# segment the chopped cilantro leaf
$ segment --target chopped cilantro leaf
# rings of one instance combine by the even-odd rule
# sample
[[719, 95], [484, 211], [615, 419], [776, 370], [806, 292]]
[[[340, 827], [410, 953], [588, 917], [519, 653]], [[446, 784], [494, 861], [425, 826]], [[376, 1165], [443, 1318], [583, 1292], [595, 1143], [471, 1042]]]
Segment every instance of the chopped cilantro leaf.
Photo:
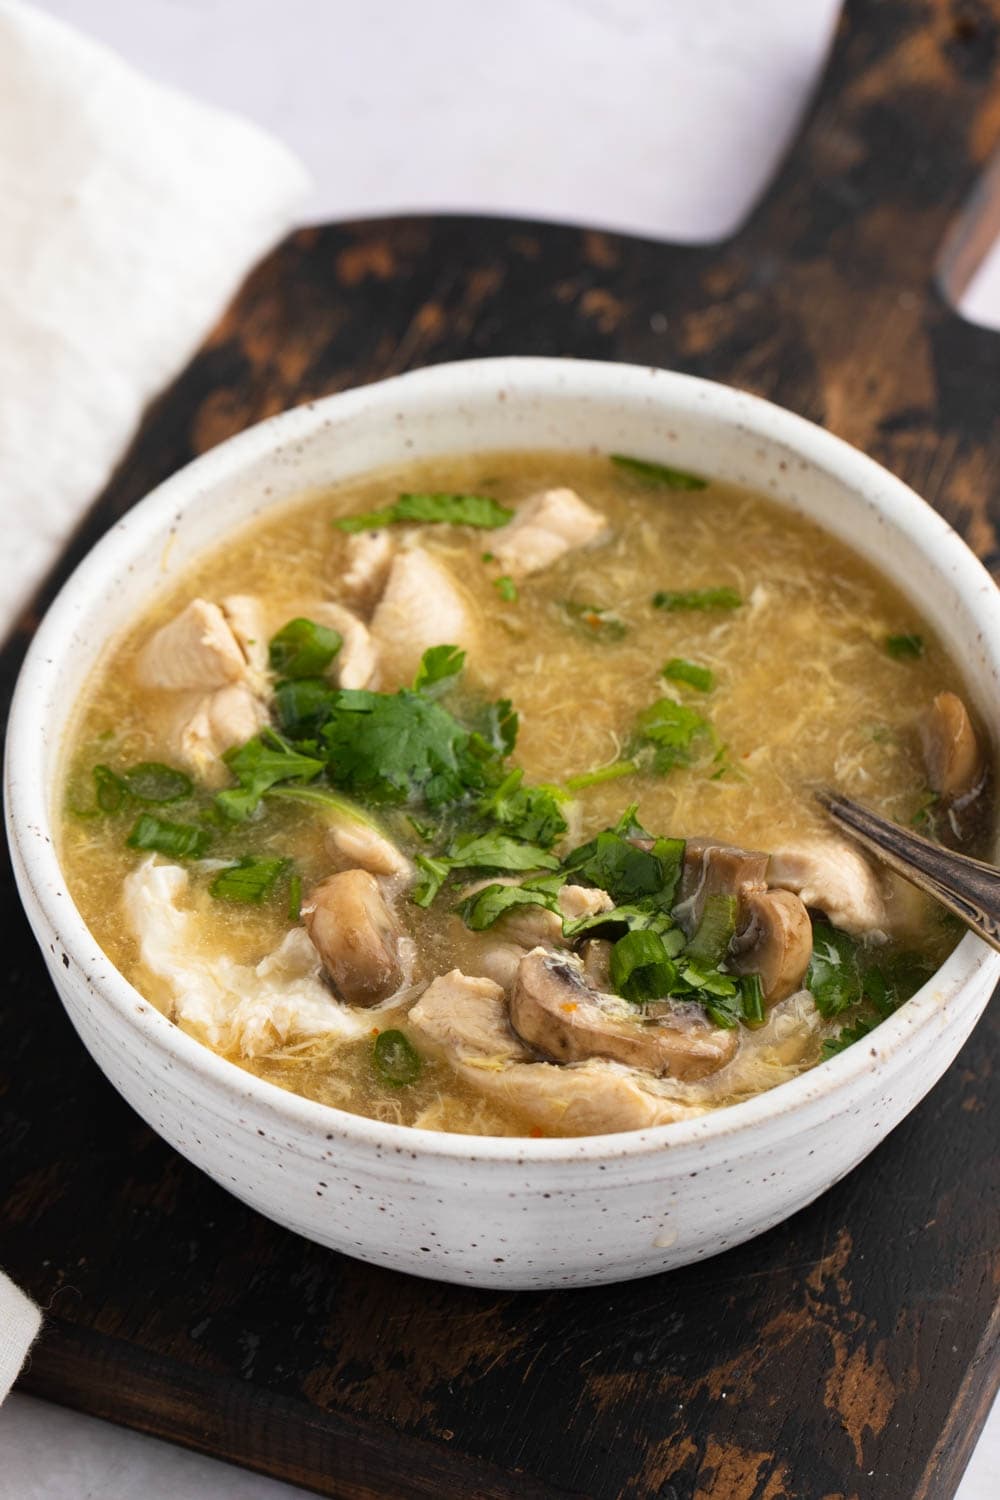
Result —
[[856, 945], [848, 935], [822, 922], [814, 922], [813, 927], [813, 953], [804, 981], [824, 1019], [832, 1018], [859, 1002], [862, 997], [862, 983]]
[[308, 619], [299, 617], [290, 621], [272, 637], [269, 646], [269, 662], [271, 670], [283, 677], [291, 679], [320, 677], [341, 648], [343, 639], [338, 632]]
[[523, 787], [523, 770], [514, 769], [485, 797], [477, 805], [476, 810], [478, 814], [500, 825], [514, 837], [549, 848], [568, 827], [560, 807], [560, 795], [555, 789], [543, 786]]
[[209, 887], [210, 894], [217, 899], [244, 904], [260, 904], [271, 895], [282, 873], [288, 868], [289, 860], [280, 858], [264, 858], [248, 855], [218, 872]]
[[677, 967], [669, 955], [659, 934], [648, 929], [636, 929], [628, 932], [615, 943], [610, 956], [611, 979], [617, 993], [634, 1003], [640, 1004], [669, 996], [677, 980]]
[[463, 670], [467, 653], [453, 645], [440, 645], [424, 651], [413, 685], [413, 690], [434, 698], [447, 687], [452, 685], [454, 680]]
[[334, 783], [364, 801], [379, 803], [405, 803], [423, 798], [432, 808], [460, 798], [469, 780], [477, 781], [473, 758], [469, 753], [470, 734], [452, 715], [421, 692], [405, 689], [391, 695], [361, 690], [341, 690], [336, 696], [321, 736], [330, 760], [330, 774]]
[[869, 1035], [879, 1023], [876, 1019], [860, 1018], [854, 1025], [842, 1028], [836, 1037], [826, 1039], [822, 1044], [821, 1055], [824, 1060], [837, 1055], [851, 1045]]
[[739, 593], [728, 585], [691, 590], [661, 590], [654, 595], [652, 602], [656, 608], [670, 612], [677, 611], [708, 611], [716, 609], [736, 609], [743, 603]]
[[559, 860], [541, 847], [524, 843], [501, 832], [491, 832], [482, 835], [468, 834], [456, 837], [449, 850], [449, 859], [453, 869], [462, 867], [507, 870], [511, 871], [554, 870], [559, 867]]
[[638, 847], [616, 831], [606, 830], [572, 852], [564, 862], [564, 868], [577, 877], [608, 892], [617, 905], [634, 903], [645, 897], [655, 896], [663, 909], [670, 909], [679, 879], [683, 860], [684, 840], [657, 839], [649, 850]]
[[659, 774], [666, 774], [675, 767], [690, 764], [694, 757], [695, 748], [700, 740], [713, 737], [713, 731], [708, 721], [693, 709], [668, 698], [660, 698], [638, 715], [635, 728], [636, 739], [654, 747], [653, 768]]
[[704, 477], [660, 463], [617, 453], [610, 455], [611, 461], [618, 467], [644, 481], [677, 490], [695, 491], [707, 488], [708, 482]]
[[238, 782], [238, 787], [217, 793], [214, 806], [230, 821], [244, 821], [256, 810], [264, 793], [277, 783], [292, 780], [308, 781], [324, 770], [324, 761], [302, 754], [273, 730], [265, 730], [240, 747], [227, 752], [222, 758]]
[[453, 867], [449, 859], [440, 859], [419, 853], [415, 858], [415, 862], [422, 874], [422, 878], [418, 879], [414, 887], [411, 898], [416, 905], [427, 908], [432, 904]]
[[493, 585], [502, 600], [509, 603], [516, 602], [520, 596], [517, 587], [510, 575], [503, 575], [493, 581]]
[[526, 885], [512, 885], [492, 884], [467, 897], [456, 909], [471, 930], [480, 931], [487, 929], [514, 906], [528, 904], [539, 905], [552, 912], [559, 912], [556, 895], [543, 889], [536, 889]]

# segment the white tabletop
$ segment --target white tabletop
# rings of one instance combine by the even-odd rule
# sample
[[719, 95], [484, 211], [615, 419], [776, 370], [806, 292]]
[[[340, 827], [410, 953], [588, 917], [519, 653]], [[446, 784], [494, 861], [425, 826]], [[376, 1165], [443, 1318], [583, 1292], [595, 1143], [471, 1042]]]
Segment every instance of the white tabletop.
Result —
[[[316, 178], [310, 217], [324, 219], [406, 209], [505, 211], [691, 240], [715, 238], [736, 225], [765, 182], [798, 118], [825, 51], [838, 5], [832, 0], [537, 0], [474, 5], [467, 0], [286, 0], [209, 0], [35, 0], [46, 9], [107, 42], [152, 76], [254, 118], [295, 148]], [[303, 1492], [16, 1394], [0, 1409], [0, 1500], [278, 1500]], [[1000, 1490], [1000, 1410], [992, 1418], [959, 1491], [959, 1500], [994, 1500]], [[993, 252], [962, 303], [967, 315], [1000, 328], [1000, 254]]]

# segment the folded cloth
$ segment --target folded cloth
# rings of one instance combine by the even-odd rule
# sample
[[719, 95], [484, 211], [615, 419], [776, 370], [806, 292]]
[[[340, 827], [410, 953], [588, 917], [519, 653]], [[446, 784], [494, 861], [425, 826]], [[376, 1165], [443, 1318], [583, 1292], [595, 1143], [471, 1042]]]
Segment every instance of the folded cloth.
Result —
[[[35, 9], [0, 0], [0, 512], [5, 536], [0, 557], [0, 638], [7, 631], [121, 453], [148, 399], [181, 365], [259, 255], [286, 229], [309, 184], [305, 172], [288, 151], [254, 126], [147, 81], [109, 52]], [[0, 1274], [0, 1401], [7, 1393], [41, 1324], [37, 1307]]]
[[305, 171], [285, 148], [246, 121], [194, 102], [143, 77], [109, 51], [31, 7], [0, 0], [0, 508], [5, 532], [0, 564], [0, 638], [8, 629], [120, 455], [147, 401], [182, 364], [260, 254], [286, 229], [309, 184]]
[[0, 1403], [4, 1399], [15, 1379], [40, 1328], [41, 1316], [39, 1309], [6, 1277], [0, 1272]]

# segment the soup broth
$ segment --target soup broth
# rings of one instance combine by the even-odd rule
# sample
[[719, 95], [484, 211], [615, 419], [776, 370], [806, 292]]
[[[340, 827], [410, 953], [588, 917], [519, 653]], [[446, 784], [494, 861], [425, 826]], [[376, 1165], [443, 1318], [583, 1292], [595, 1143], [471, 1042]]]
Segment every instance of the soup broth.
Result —
[[[108, 655], [85, 692], [68, 759], [61, 854], [72, 896], [110, 959], [168, 1017], [241, 1067], [304, 1096], [376, 1118], [441, 1130], [494, 1134], [572, 1134], [664, 1122], [724, 1106], [780, 1083], [863, 1035], [933, 973], [957, 940], [956, 927], [911, 887], [874, 870], [834, 833], [812, 794], [830, 785], [884, 814], [974, 850], [988, 810], [987, 745], [964, 712], [960, 674], [909, 602], [840, 542], [792, 510], [731, 486], [603, 456], [530, 452], [461, 456], [389, 470], [303, 497], [228, 540], [166, 590]], [[934, 742], [949, 727], [961, 739], [958, 770]], [[354, 531], [336, 523], [368, 514]]]

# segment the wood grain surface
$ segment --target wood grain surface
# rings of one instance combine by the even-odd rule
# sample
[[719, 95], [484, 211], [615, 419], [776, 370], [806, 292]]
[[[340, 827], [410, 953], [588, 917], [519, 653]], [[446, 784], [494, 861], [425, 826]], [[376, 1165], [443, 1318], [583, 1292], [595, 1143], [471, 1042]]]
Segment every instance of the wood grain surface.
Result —
[[[709, 1262], [640, 1283], [584, 1291], [502, 1295], [422, 1282], [351, 1261], [282, 1232], [223, 1193], [152, 1134], [115, 1094], [80, 1047], [45, 976], [7, 874], [0, 892], [4, 939], [0, 1017], [0, 1230], [7, 1269], [46, 1306], [47, 1324], [20, 1387], [348, 1500], [407, 1497], [652, 1497], [670, 1500], [914, 1500], [951, 1497], [999, 1381], [1000, 1163], [995, 1143], [1000, 1022], [988, 1015], [941, 1085], [860, 1169], [779, 1229]], [[461, 357], [531, 352], [650, 363], [725, 380], [773, 398], [866, 449], [939, 507], [993, 569], [999, 569], [1000, 338], [963, 322], [950, 306], [1000, 222], [1000, 173], [988, 169], [1000, 132], [1000, 7], [985, 0], [862, 0], [848, 6], [818, 98], [772, 190], [736, 237], [712, 248], [683, 248], [552, 225], [485, 218], [405, 218], [310, 229], [293, 235], [255, 271], [202, 350], [157, 403], [37, 605], [105, 528], [168, 472], [251, 422], [302, 400], [423, 364]], [[6, 704], [35, 612], [0, 660], [0, 683]]]

